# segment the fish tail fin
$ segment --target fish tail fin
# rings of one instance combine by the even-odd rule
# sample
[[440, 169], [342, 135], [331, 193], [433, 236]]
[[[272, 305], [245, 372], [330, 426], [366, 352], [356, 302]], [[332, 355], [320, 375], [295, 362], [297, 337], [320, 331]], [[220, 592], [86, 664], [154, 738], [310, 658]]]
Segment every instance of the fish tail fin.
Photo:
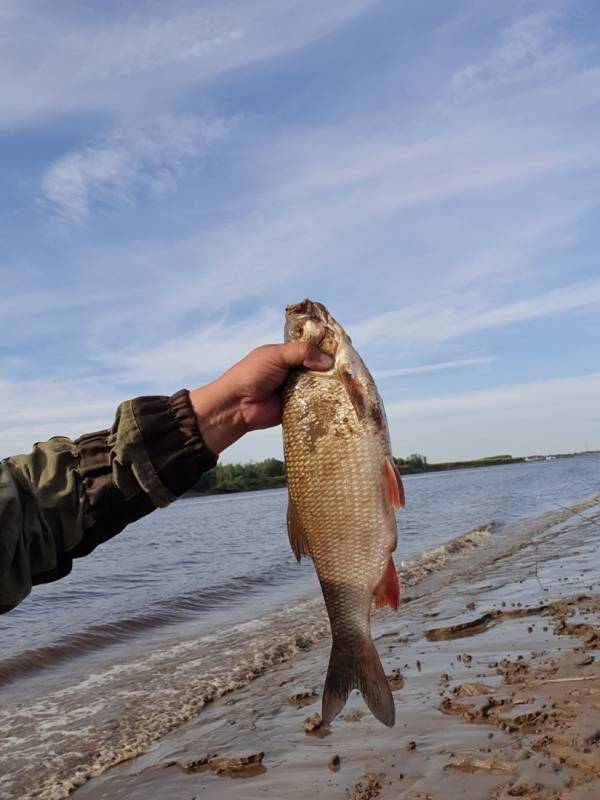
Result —
[[388, 727], [393, 727], [395, 723], [395, 707], [392, 693], [374, 644], [369, 637], [358, 650], [334, 639], [323, 693], [322, 712], [323, 723], [329, 724], [343, 708], [352, 689], [356, 688], [360, 690], [367, 705], [376, 718]]

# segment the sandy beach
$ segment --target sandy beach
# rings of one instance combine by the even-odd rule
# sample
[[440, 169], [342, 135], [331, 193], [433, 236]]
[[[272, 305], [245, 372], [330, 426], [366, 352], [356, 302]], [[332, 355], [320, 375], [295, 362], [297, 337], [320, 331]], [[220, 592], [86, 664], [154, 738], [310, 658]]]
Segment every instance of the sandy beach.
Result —
[[385, 612], [374, 615], [374, 637], [394, 690], [397, 712], [397, 727], [388, 730], [372, 718], [356, 691], [330, 729], [319, 728], [317, 716], [329, 649], [327, 635], [290, 660], [270, 667], [245, 687], [228, 693], [203, 709], [201, 713], [151, 746], [145, 754], [125, 762], [82, 785], [75, 793], [76, 800], [221, 798], [291, 800], [309, 796], [425, 800], [528, 797], [543, 800], [591, 800], [600, 797], [600, 530], [600, 497], [570, 508], [547, 514], [510, 537], [489, 537], [486, 543], [446, 564], [403, 575], [405, 586], [400, 613]]

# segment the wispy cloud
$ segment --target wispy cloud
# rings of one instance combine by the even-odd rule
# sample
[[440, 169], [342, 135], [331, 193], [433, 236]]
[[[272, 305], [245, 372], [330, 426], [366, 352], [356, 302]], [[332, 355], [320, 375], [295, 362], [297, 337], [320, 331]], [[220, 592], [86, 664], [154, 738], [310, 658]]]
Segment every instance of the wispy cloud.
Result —
[[159, 196], [174, 189], [178, 179], [185, 167], [193, 159], [196, 170], [200, 159], [215, 140], [224, 136], [231, 124], [222, 119], [206, 119], [183, 116], [166, 115], [140, 126], [120, 126], [94, 143], [59, 158], [46, 169], [41, 180], [41, 201], [49, 211], [64, 221], [81, 222], [86, 220], [93, 209], [135, 204], [140, 197], [149, 194]]
[[600, 280], [590, 280], [557, 288], [545, 293], [491, 308], [480, 308], [476, 298], [469, 303], [456, 297], [455, 304], [423, 303], [388, 311], [360, 322], [354, 328], [354, 338], [363, 342], [402, 342], [406, 344], [417, 341], [444, 342], [467, 334], [552, 315], [576, 311], [596, 313], [600, 311]]
[[181, 98], [189, 89], [232, 68], [254, 63], [301, 47], [324, 36], [365, 11], [375, 0], [331, 0], [326, 4], [312, 0], [304, 0], [302, 7], [277, 0], [257, 0], [247, 3], [230, 0], [206, 0], [200, 5], [190, 0], [168, 0], [162, 3], [140, 0], [134, 6], [89, 7], [85, 14], [75, 15], [73, 5], [48, 4], [40, 0], [34, 0], [26, 9], [21, 6], [7, 13], [0, 39], [0, 98], [0, 126], [4, 128], [29, 124], [33, 121], [67, 112], [131, 113], [132, 109], [164, 107]]
[[518, 18], [503, 30], [498, 44], [483, 62], [468, 65], [458, 70], [451, 79], [451, 87], [458, 94], [472, 94], [508, 85], [528, 82], [542, 76], [562, 65], [569, 57], [571, 51], [559, 35], [557, 29], [562, 16], [558, 11], [548, 10]]
[[118, 403], [124, 399], [114, 387], [110, 387], [96, 379], [59, 379], [55, 380], [37, 379], [21, 381], [0, 378], [0, 395], [2, 399], [2, 412], [0, 420], [0, 458], [21, 452], [28, 452], [34, 442], [60, 435], [75, 437], [84, 433], [109, 427], [112, 423]]
[[[324, 301], [349, 331], [371, 367], [380, 366], [384, 392], [394, 390], [393, 376], [413, 375], [410, 394], [436, 394], [435, 387], [482, 386], [532, 370], [543, 377], [566, 372], [549, 364], [544, 335], [560, 326], [561, 358], [588, 370], [582, 350], [592, 352], [593, 317], [600, 307], [600, 287], [596, 273], [600, 115], [600, 70], [589, 11], [553, 0], [531, 15], [519, 0], [490, 5], [467, 0], [455, 8], [411, 7], [388, 0], [255, 0], [173, 0], [89, 6], [83, 14], [75, 3], [9, 2], [0, 9], [0, 123], [7, 148], [5, 211], [0, 218], [3, 252], [0, 316], [7, 322], [0, 362], [2, 376], [29, 391], [17, 378], [33, 374], [62, 376], [78, 402], [57, 399], [75, 420], [95, 393], [70, 383], [82, 374], [120, 394], [162, 391], [207, 380], [260, 342], [280, 339], [282, 306], [307, 295]], [[67, 420], [49, 412], [39, 429], [58, 433]], [[421, 422], [410, 429], [415, 438], [435, 435]], [[518, 353], [513, 343], [527, 332], [527, 348]], [[247, 454], [260, 450], [261, 437], [252, 439]], [[464, 454], [457, 436], [454, 448], [449, 457]], [[441, 413], [433, 427], [445, 436]], [[397, 451], [422, 449], [417, 440]]]
[[283, 330], [282, 314], [269, 309], [264, 309], [243, 320], [222, 317], [191, 328], [185, 333], [167, 340], [156, 346], [141, 348], [122, 349], [116, 356], [112, 353], [108, 359], [111, 368], [115, 369], [119, 380], [128, 383], [142, 382], [154, 384], [158, 382], [178, 388], [186, 381], [191, 389], [194, 384], [214, 377], [243, 356], [252, 348], [264, 343], [281, 341]]
[[499, 452], [516, 455], [583, 450], [587, 443], [590, 449], [600, 448], [600, 373], [505, 385], [478, 391], [429, 397], [404, 402], [388, 403], [387, 408], [395, 453], [424, 452], [433, 460], [461, 458], [475, 458]]
[[[425, 454], [431, 462], [485, 457], [497, 453], [510, 453], [515, 456], [539, 453], [580, 451], [587, 447], [600, 450], [600, 373], [503, 385], [476, 391], [427, 396], [408, 401], [385, 403], [394, 454], [403, 456], [415, 451]], [[280, 430], [257, 431], [241, 440], [223, 455], [227, 461], [258, 459], [282, 454]]]
[[483, 356], [435, 363], [403, 368], [397, 368], [373, 371], [373, 377], [376, 379], [382, 379], [434, 372], [450, 369], [458, 369], [473, 366], [487, 365], [493, 363], [498, 360], [498, 356]]

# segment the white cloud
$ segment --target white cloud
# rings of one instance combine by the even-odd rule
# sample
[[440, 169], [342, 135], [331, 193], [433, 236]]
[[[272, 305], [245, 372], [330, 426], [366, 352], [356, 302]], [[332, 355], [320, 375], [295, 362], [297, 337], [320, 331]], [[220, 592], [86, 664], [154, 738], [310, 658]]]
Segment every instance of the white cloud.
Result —
[[130, 293], [123, 290], [108, 290], [92, 293], [88, 290], [76, 290], [72, 287], [70, 291], [34, 289], [28, 292], [6, 293], [0, 297], [0, 313], [5, 321], [12, 317], [22, 318], [27, 315], [40, 315], [55, 314], [69, 310], [74, 311], [79, 308], [94, 305], [100, 302], [109, 305], [119, 298], [127, 297]]
[[76, 437], [84, 433], [109, 427], [112, 423], [118, 403], [127, 397], [120, 397], [116, 390], [107, 386], [107, 382], [96, 379], [65, 379], [49, 380], [35, 379], [18, 381], [0, 378], [0, 395], [2, 399], [2, 413], [0, 417], [0, 458], [17, 453], [28, 452], [35, 441], [41, 441], [56, 435]]
[[457, 297], [454, 303], [427, 302], [413, 305], [382, 313], [360, 322], [353, 327], [353, 336], [357, 341], [382, 344], [396, 341], [408, 345], [415, 342], [442, 342], [468, 334], [551, 315], [579, 311], [600, 312], [600, 280], [590, 280], [565, 286], [525, 299], [490, 308], [481, 308], [476, 301], [466, 302]]
[[[587, 443], [590, 449], [600, 449], [600, 374], [585, 375], [502, 386], [476, 391], [386, 404], [394, 452], [399, 455], [422, 451], [433, 461], [474, 458], [507, 451], [515, 455], [582, 450]], [[33, 442], [57, 435], [75, 436], [111, 426], [118, 403], [127, 397], [107, 387], [107, 381], [90, 380], [67, 381], [0, 381], [3, 410], [0, 432], [0, 458], [20, 452], [28, 452]], [[276, 428], [250, 434], [224, 453], [222, 461], [260, 459], [281, 454], [281, 430]], [[240, 342], [240, 352], [246, 352]]]
[[[143, 2], [75, 14], [73, 5], [5, 3], [0, 38], [0, 128], [37, 125], [41, 143], [55, 116], [54, 143], [74, 118], [73, 138], [92, 121], [109, 132], [65, 153], [46, 168], [39, 193], [45, 208], [63, 221], [88, 221], [55, 244], [28, 225], [34, 245], [23, 259], [41, 266], [23, 278], [20, 261], [11, 266], [12, 282], [0, 299], [0, 316], [12, 318], [6, 336], [27, 344], [28, 368], [102, 371], [98, 383], [122, 380], [168, 391], [218, 373], [259, 342], [281, 339], [281, 313], [269, 311], [308, 293], [328, 303], [361, 348], [380, 346], [378, 364], [401, 366], [383, 372], [401, 375], [477, 365], [461, 355], [483, 352], [477, 334], [539, 318], [596, 312], [600, 304], [600, 285], [594, 275], [586, 217], [597, 208], [599, 70], [578, 61], [559, 16], [547, 11], [504, 23], [521, 4], [489, 8], [467, 3], [478, 30], [456, 27], [450, 43], [420, 25], [415, 50], [428, 53], [426, 60], [411, 60], [411, 47], [375, 61], [377, 73], [347, 64], [347, 90], [338, 84], [334, 103], [316, 93], [314, 108], [305, 102], [314, 88], [314, 64], [304, 72], [298, 57], [291, 72], [266, 62], [333, 32], [374, 4], [371, 0], [295, 0]], [[236, 118], [240, 134], [228, 138], [228, 166], [213, 162], [216, 192], [188, 178], [212, 141], [228, 132], [229, 120], [211, 119], [206, 109], [235, 109], [242, 97], [245, 116]], [[94, 400], [82, 388], [80, 400], [58, 399], [45, 419], [31, 419], [32, 429], [54, 431]], [[264, 61], [259, 104], [243, 70], [208, 85], [228, 69]], [[499, 24], [504, 26], [480, 60], [458, 70], [463, 52], [473, 53]], [[169, 197], [148, 222], [140, 198], [149, 193]], [[107, 204], [122, 211], [118, 227], [104, 217], [94, 228], [94, 212]], [[61, 325], [66, 341], [77, 341], [76, 357], [56, 363], [70, 347], [56, 347]], [[48, 344], [49, 361], [30, 354], [33, 335]], [[464, 337], [459, 352], [436, 353], [438, 344]], [[239, 446], [249, 459], [263, 440], [259, 434]], [[291, 94], [275, 111], [262, 105], [285, 90]], [[1, 374], [19, 374], [19, 362], [4, 360]], [[345, 43], [332, 37], [332, 64]], [[426, 448], [417, 441], [399, 447], [399, 453]], [[447, 456], [462, 455], [456, 439], [447, 446]], [[13, 430], [30, 424], [13, 413]], [[248, 318], [252, 304], [262, 310]]]
[[[371, 215], [388, 213], [475, 193], [481, 193], [511, 185], [524, 184], [553, 174], [600, 166], [600, 156], [590, 141], [576, 147], [568, 145], [558, 147], [548, 146], [541, 141], [532, 149], [525, 139], [499, 140], [493, 130], [475, 129], [464, 131], [462, 141], [448, 141], [435, 157], [425, 155], [425, 150], [420, 158], [402, 160], [401, 165], [390, 163], [386, 171], [381, 170], [381, 152], [376, 155], [377, 164], [374, 174], [369, 175], [366, 166], [361, 169], [360, 185], [345, 188], [355, 190], [343, 200], [339, 199], [337, 211], [348, 215], [360, 207], [366, 208]], [[339, 181], [340, 188], [356, 171], [352, 170], [349, 175], [345, 170]], [[329, 175], [327, 180], [334, 181], [334, 175]]]
[[[367, 264], [373, 242], [369, 240], [369, 225], [388, 222], [390, 237], [403, 226], [404, 213], [422, 207], [422, 240], [433, 252], [422, 281], [401, 252], [388, 258], [392, 297], [400, 283], [397, 277], [410, 272], [410, 282], [421, 295], [435, 295], [437, 285], [452, 283], [454, 293], [466, 282], [492, 274], [490, 289], [501, 274], [506, 281], [516, 270], [521, 276], [538, 251], [552, 246], [566, 225], [588, 209], [583, 193], [578, 205], [558, 206], [552, 194], [534, 208], [517, 198], [514, 208], [502, 209], [482, 231], [466, 229], [460, 241], [453, 229], [444, 233], [455, 238], [449, 243], [431, 235], [425, 206], [467, 198], [470, 194], [511, 190], [532, 180], [580, 169], [584, 164], [600, 163], [600, 151], [582, 146], [548, 150], [538, 141], [536, 154], [525, 151], [519, 138], [501, 144], [496, 133], [486, 128], [469, 131], [459, 140], [453, 135], [420, 148], [376, 141], [367, 147], [350, 137], [340, 141], [336, 149], [325, 132], [316, 130], [305, 146], [284, 139], [272, 148], [273, 179], [252, 201], [250, 210], [243, 216], [166, 246], [143, 245], [108, 251], [98, 270], [117, 264], [131, 270], [138, 264], [160, 284], [169, 265], [176, 263], [180, 280], [166, 282], [156, 297], [163, 313], [186, 313], [209, 301], [212, 308], [223, 308], [238, 301], [263, 296], [264, 292], [301, 279], [311, 294], [325, 282], [337, 282], [340, 293], [348, 280], [345, 251], [363, 253]], [[505, 233], [505, 217], [510, 216], [510, 238]], [[455, 248], [453, 265], [448, 265], [448, 251]], [[405, 236], [415, 236], [414, 227]], [[435, 273], [440, 283], [431, 283]]]
[[225, 316], [190, 329], [183, 334], [168, 339], [158, 345], [145, 348], [125, 349], [116, 354], [110, 353], [109, 359], [111, 368], [117, 370], [119, 381], [133, 382], [141, 381], [155, 385], [172, 386], [173, 391], [185, 382], [191, 389], [196, 383], [206, 382], [207, 377], [215, 377], [242, 357], [254, 347], [265, 343], [282, 341], [283, 331], [283, 314], [268, 309], [264, 309], [249, 318], [240, 320], [233, 320]]
[[282, 2], [278, 0], [255, 0], [251, 3], [228, 0], [206, 0], [201, 4], [186, 0], [166, 0], [160, 3], [142, 0], [134, 5], [112, 5], [107, 15], [103, 6], [74, 16], [73, 6], [35, 1], [7, 14], [0, 36], [0, 127], [14, 127], [66, 112], [129, 112], [133, 109], [167, 107], [189, 89], [231, 68], [253, 63], [303, 46], [329, 33], [366, 10], [375, 0], [331, 0], [326, 4], [313, 0]]
[[[494, 387], [484, 390], [399, 402], [385, 403], [394, 453], [402, 457], [414, 451], [425, 454], [431, 462], [477, 458], [502, 453], [510, 453], [515, 456], [580, 451], [587, 447], [600, 450], [600, 373]], [[258, 460], [271, 456], [281, 457], [282, 452], [280, 428], [251, 433], [223, 453], [223, 462]]]
[[86, 220], [93, 208], [132, 205], [143, 194], [161, 195], [173, 188], [186, 163], [203, 155], [213, 141], [225, 135], [230, 124], [222, 119], [202, 119], [186, 116], [165, 115], [143, 125], [118, 127], [95, 143], [61, 157], [46, 169], [41, 180], [41, 199], [50, 212], [66, 221], [79, 222]]
[[[424, 266], [411, 264], [402, 252], [385, 254], [391, 278], [408, 274], [413, 295], [436, 296], [436, 286], [450, 287], [450, 304], [465, 282], [475, 282], [489, 275], [488, 302], [493, 302], [494, 285], [518, 272], [519, 280], [566, 225], [574, 226], [573, 203], [560, 203], [554, 191], [537, 191], [537, 180], [558, 182], [600, 165], [594, 130], [578, 129], [574, 136], [565, 137], [553, 117], [561, 102], [573, 95], [567, 84], [558, 98], [545, 96], [546, 86], [526, 100], [539, 122], [536, 126], [519, 125], [519, 113], [508, 128], [503, 124], [503, 108], [483, 108], [473, 102], [471, 116], [464, 117], [464, 106], [446, 109], [443, 116], [429, 119], [429, 110], [398, 125], [398, 114], [389, 111], [374, 134], [365, 136], [363, 119], [353, 112], [329, 126], [303, 124], [300, 130], [286, 126], [281, 134], [269, 133], [259, 148], [241, 154], [244, 164], [257, 156], [258, 189], [231, 217], [213, 221], [209, 230], [197, 230], [196, 217], [188, 235], [164, 244], [164, 232], [124, 247], [101, 247], [98, 252], [85, 252], [81, 259], [97, 265], [97, 275], [118, 274], [121, 287], [140, 278], [157, 289], [148, 301], [156, 314], [176, 318], [206, 303], [223, 309], [238, 301], [271, 293], [302, 274], [307, 285], [345, 278], [344, 248], [367, 258], [377, 240], [369, 240], [369, 226], [388, 222], [384, 238], [402, 229], [407, 213], [419, 208], [420, 246], [429, 248]], [[186, 155], [187, 142], [170, 144], [150, 136], [158, 154], [136, 159], [136, 128], [118, 128], [103, 141], [68, 155], [50, 167], [44, 179], [45, 201], [55, 212], [71, 219], [85, 219], [93, 208], [108, 202], [125, 205], [134, 203], [150, 184], [158, 192], [194, 160]], [[454, 221], [447, 231], [429, 230], [431, 208], [450, 202], [498, 207], [483, 226], [471, 226], [468, 211], [458, 222], [465, 222], [461, 237]], [[346, 14], [360, 13], [367, 5], [349, 4], [345, 11], [333, 3], [325, 27]], [[581, 90], [580, 103], [598, 96], [598, 83], [589, 80]], [[145, 24], [160, 26], [152, 16], [140, 19], [139, 47], [146, 54]], [[271, 3], [265, 13], [272, 27], [288, 24]], [[576, 210], [583, 215], [596, 200], [583, 193]], [[171, 33], [186, 27], [177, 14], [169, 22]], [[117, 45], [114, 58], [130, 64]], [[121, 141], [119, 130], [126, 130], [131, 141]], [[236, 4], [237, 14], [255, 14]], [[536, 221], [553, 219], [542, 229]], [[139, 63], [152, 64], [148, 55]], [[147, 34], [152, 43], [158, 33]]]
[[590, 449], [600, 449], [600, 373], [561, 378], [503, 386], [472, 392], [391, 403], [386, 406], [394, 451], [399, 454], [417, 451], [425, 454], [433, 461], [481, 457], [501, 452], [516, 455], [584, 450], [586, 440]]
[[465, 368], [463, 367], [486, 365], [493, 363], [498, 360], [499, 356], [483, 356], [435, 363], [403, 368], [395, 368], [373, 371], [373, 377], [378, 380], [381, 379], [433, 372], [450, 369]]
[[557, 24], [562, 16], [555, 11], [543, 11], [515, 19], [501, 34], [500, 41], [485, 61], [464, 66], [454, 74], [451, 80], [451, 88], [458, 94], [471, 94], [507, 85], [527, 82], [542, 76], [547, 76], [548, 72], [562, 66], [571, 54], [571, 50], [557, 34]]

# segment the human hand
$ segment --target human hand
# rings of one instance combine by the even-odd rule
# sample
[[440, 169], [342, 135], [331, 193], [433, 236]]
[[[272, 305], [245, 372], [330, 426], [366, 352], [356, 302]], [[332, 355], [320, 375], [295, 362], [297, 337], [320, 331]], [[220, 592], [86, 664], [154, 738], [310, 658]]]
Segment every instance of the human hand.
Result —
[[285, 344], [265, 345], [255, 349], [213, 382], [190, 392], [190, 398], [200, 432], [207, 447], [217, 455], [247, 432], [253, 430], [271, 427], [281, 422], [281, 401], [277, 391], [283, 384], [290, 370], [301, 365], [313, 370], [325, 371], [332, 367], [333, 359], [308, 342], [292, 341]]

